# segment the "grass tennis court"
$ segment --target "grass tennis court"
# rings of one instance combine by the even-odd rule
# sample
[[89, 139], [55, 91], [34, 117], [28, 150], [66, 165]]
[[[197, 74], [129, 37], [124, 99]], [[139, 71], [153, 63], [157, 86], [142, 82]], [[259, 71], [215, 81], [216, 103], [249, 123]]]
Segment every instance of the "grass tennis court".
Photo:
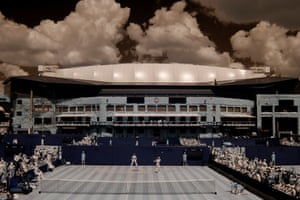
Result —
[[45, 199], [50, 200], [65, 200], [69, 199], [76, 200], [95, 200], [100, 198], [110, 200], [123, 199], [147, 199], [151, 200], [157, 199], [164, 200], [173, 199], [171, 200], [196, 199], [210, 200], [217, 199], [247, 199], [251, 200], [260, 198], [245, 190], [241, 195], [235, 195], [231, 193], [231, 181], [222, 176], [206, 166], [161, 166], [160, 170], [157, 174], [154, 166], [140, 166], [137, 168], [132, 168], [129, 166], [100, 166], [92, 165], [83, 167], [79, 165], [66, 165], [57, 168], [52, 172], [45, 173], [45, 178], [33, 192], [27, 195], [19, 195], [18, 199], [31, 200]]

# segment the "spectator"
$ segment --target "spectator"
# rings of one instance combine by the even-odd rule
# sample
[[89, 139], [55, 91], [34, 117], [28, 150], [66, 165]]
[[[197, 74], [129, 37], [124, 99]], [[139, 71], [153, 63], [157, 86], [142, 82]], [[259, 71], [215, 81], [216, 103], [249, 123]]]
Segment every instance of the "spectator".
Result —
[[85, 151], [82, 151], [81, 154], [81, 161], [82, 167], [85, 167], [86, 161], [86, 155]]
[[187, 155], [185, 151], [184, 152], [182, 156], [182, 164], [183, 166], [187, 165]]

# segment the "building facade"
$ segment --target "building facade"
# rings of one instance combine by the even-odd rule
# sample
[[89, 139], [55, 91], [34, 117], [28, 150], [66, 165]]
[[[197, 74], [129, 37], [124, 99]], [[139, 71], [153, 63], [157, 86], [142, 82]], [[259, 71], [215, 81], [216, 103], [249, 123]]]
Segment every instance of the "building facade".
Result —
[[12, 125], [15, 132], [24, 133], [28, 132], [41, 133], [75, 133], [96, 134], [100, 136], [132, 137], [141, 136], [157, 137], [162, 138], [184, 136], [188, 137], [193, 136], [201, 137], [207, 134], [228, 134], [244, 132], [246, 134], [250, 133], [255, 130], [256, 125], [254, 113], [254, 102], [249, 100], [215, 97], [178, 97], [156, 96], [138, 97], [116, 96], [102, 96], [98, 97], [89, 97], [69, 99], [59, 99], [54, 103], [48, 99], [44, 98], [32, 98], [32, 104], [29, 98], [17, 98], [14, 112], [14, 116]]
[[91, 66], [68, 69], [56, 69], [52, 71], [41, 72], [40, 76], [12, 77], [4, 83], [6, 95], [11, 98], [12, 116], [12, 133], [67, 133], [94, 134], [99, 136], [136, 137], [140, 136], [164, 138], [175, 137], [198, 137], [227, 135], [231, 136], [240, 135], [250, 135], [257, 131], [257, 125], [260, 130], [264, 130], [265, 118], [256, 105], [256, 96], [260, 94], [270, 94], [292, 93], [299, 81], [295, 78], [276, 77], [247, 70], [234, 69], [217, 67], [174, 64], [121, 64], [123, 65]]
[[274, 95], [259, 94], [257, 97], [257, 126], [258, 130], [267, 136], [278, 137], [283, 137], [289, 135], [300, 135], [300, 95], [296, 94], [272, 94]]

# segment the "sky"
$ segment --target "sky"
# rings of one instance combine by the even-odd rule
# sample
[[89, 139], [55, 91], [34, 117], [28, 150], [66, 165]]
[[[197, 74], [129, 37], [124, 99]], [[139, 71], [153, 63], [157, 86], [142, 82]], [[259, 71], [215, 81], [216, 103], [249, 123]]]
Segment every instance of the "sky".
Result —
[[300, 25], [300, 19], [298, 15], [300, 11], [300, 0], [292, 0], [185, 0], [86, 0], [0, 0], [0, 74], [2, 79], [8, 78], [12, 76], [25, 75], [36, 69], [38, 65], [58, 65], [62, 67], [69, 67], [98, 64], [112, 64], [137, 62], [183, 63], [240, 68], [247, 68], [253, 66], [268, 66], [278, 75], [294, 77], [300, 76]]

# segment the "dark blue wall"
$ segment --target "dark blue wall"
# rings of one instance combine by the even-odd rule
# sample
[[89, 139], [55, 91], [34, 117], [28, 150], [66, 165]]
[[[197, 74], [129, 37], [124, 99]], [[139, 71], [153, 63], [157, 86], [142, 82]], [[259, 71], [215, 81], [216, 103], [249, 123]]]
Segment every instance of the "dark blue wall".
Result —
[[[45, 145], [63, 145], [63, 155], [67, 161], [71, 161], [71, 163], [78, 164], [80, 163], [80, 155], [82, 150], [87, 151], [87, 162], [90, 164], [111, 164], [128, 165], [130, 162], [130, 158], [133, 153], [136, 153], [139, 159], [139, 163], [142, 165], [152, 165], [155, 157], [159, 155], [162, 159], [162, 164], [169, 165], [177, 165], [181, 164], [182, 154], [185, 150], [189, 151], [190, 157], [189, 163], [197, 165], [207, 164], [209, 157], [209, 151], [208, 147], [187, 148], [187, 147], [180, 146], [177, 138], [169, 138], [169, 146], [165, 145], [166, 141], [153, 138], [138, 138], [139, 142], [139, 146], [135, 146], [136, 138], [112, 138], [113, 146], [109, 146], [109, 141], [111, 138], [97, 138], [98, 146], [70, 146], [66, 143], [71, 143], [73, 140], [78, 141], [84, 136], [76, 134], [58, 134], [56, 135], [45, 135]], [[215, 146], [221, 147], [223, 142], [230, 142], [235, 146], [242, 146], [246, 147], [246, 155], [250, 158], [258, 157], [260, 159], [266, 159], [269, 163], [273, 150], [276, 154], [276, 160], [278, 165], [300, 165], [300, 147], [288, 147], [280, 146], [278, 139], [254, 138], [213, 138], [201, 138], [201, 142], [211, 146], [213, 139]], [[31, 156], [36, 145], [40, 145], [42, 136], [40, 135], [8, 135], [0, 137], [0, 157], [5, 157], [5, 146], [12, 144], [13, 139], [18, 138], [18, 144], [24, 146], [24, 153], [25, 153]], [[152, 141], [157, 141], [157, 147], [152, 146]], [[198, 159], [200, 153], [202, 155], [202, 159]], [[267, 141], [269, 145], [266, 147]]]
[[130, 165], [130, 158], [134, 152], [137, 156], [139, 165], [154, 165], [153, 160], [158, 156], [160, 156], [162, 160], [161, 165], [181, 165], [183, 152], [186, 151], [188, 152], [188, 163], [191, 165], [206, 165], [208, 162], [209, 151], [207, 147], [199, 148], [190, 148], [175, 146], [158, 146], [154, 147], [148, 146], [136, 146], [132, 145], [124, 146], [73, 146], [68, 146], [64, 145], [63, 148], [63, 158], [67, 161], [69, 161], [73, 164], [80, 164], [81, 152], [83, 149], [86, 153], [86, 161], [88, 164], [111, 165]]

